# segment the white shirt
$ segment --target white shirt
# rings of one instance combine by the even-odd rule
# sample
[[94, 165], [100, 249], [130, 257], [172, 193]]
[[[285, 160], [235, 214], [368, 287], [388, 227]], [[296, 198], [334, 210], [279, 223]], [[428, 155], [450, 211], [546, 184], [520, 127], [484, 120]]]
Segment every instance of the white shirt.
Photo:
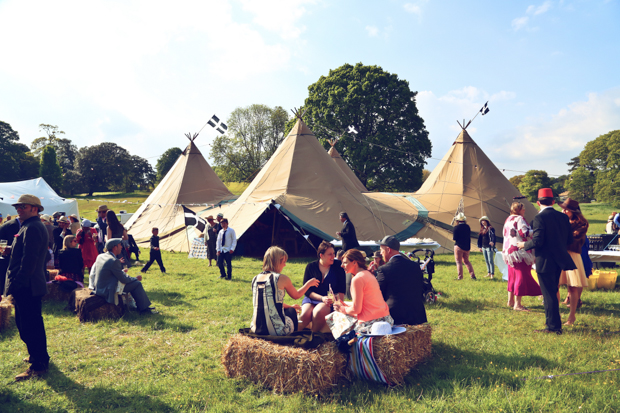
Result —
[[[223, 228], [219, 231], [216, 243], [216, 250], [219, 252], [225, 253], [230, 251], [234, 251], [236, 248], [237, 240], [235, 231], [230, 226], [225, 229]], [[224, 232], [226, 237], [223, 241]]]

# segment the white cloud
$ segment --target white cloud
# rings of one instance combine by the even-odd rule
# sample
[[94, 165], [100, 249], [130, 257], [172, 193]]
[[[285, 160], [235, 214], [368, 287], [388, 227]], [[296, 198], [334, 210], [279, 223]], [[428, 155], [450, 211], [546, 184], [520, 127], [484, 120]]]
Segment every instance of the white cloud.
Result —
[[545, 160], [560, 156], [566, 158], [566, 153], [576, 154], [582, 150], [586, 143], [600, 135], [619, 128], [620, 122], [620, 88], [615, 88], [599, 94], [595, 93], [590, 93], [587, 100], [575, 102], [562, 109], [555, 115], [529, 119], [525, 125], [518, 127], [514, 133], [514, 141], [519, 142], [519, 145], [510, 144], [505, 146], [506, 153], [514, 159], [528, 159]]
[[538, 6], [533, 5], [527, 6], [526, 13], [528, 16], [519, 17], [512, 20], [511, 25], [514, 31], [517, 31], [521, 29], [525, 29], [529, 31], [535, 31], [538, 29], [535, 27], [530, 27], [529, 24], [531, 20], [529, 16], [537, 16], [546, 13], [552, 6], [552, 2], [548, 0]]
[[517, 31], [526, 26], [529, 20], [529, 17], [525, 16], [524, 17], [516, 18], [511, 23], [514, 30]]
[[253, 0], [240, 0], [243, 6], [243, 10], [248, 11], [254, 14], [254, 22], [264, 28], [277, 34], [284, 39], [294, 39], [299, 37], [307, 27], [299, 22], [307, 11], [304, 5], [309, 4], [316, 4], [317, 0], [263, 0], [259, 1]]
[[550, 9], [552, 5], [551, 1], [545, 1], [543, 4], [537, 7], [533, 5], [531, 5], [527, 8], [526, 12], [527, 14], [538, 15], [542, 14], [546, 12]]
[[420, 0], [410, 3], [404, 3], [403, 8], [408, 12], [417, 15], [420, 17], [422, 13], [422, 6], [427, 3], [428, 0]]
[[379, 29], [375, 26], [370, 26], [370, 25], [365, 27], [366, 32], [367, 32], [369, 37], [375, 37], [378, 35], [379, 31]]

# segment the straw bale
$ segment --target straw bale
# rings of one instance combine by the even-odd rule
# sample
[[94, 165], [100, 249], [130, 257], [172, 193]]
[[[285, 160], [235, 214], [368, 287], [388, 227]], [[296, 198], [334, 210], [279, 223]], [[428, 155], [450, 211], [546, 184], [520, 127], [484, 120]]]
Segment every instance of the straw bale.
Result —
[[5, 329], [9, 327], [10, 323], [9, 321], [11, 314], [13, 306], [10, 301], [5, 298], [0, 303], [0, 331]]
[[60, 288], [59, 283], [49, 282], [47, 284], [47, 294], [42, 298], [45, 300], [68, 301], [68, 300], [72, 292], [67, 292]]
[[377, 364], [386, 376], [389, 382], [394, 385], [399, 385], [405, 382], [404, 378], [409, 374], [410, 370], [431, 356], [431, 326], [427, 324], [412, 326], [406, 326], [406, 332], [400, 334], [384, 336], [373, 340], [373, 354]]
[[122, 297], [119, 297], [119, 305], [107, 303], [103, 297], [91, 295], [91, 291], [87, 288], [73, 290], [69, 299], [67, 309], [77, 314], [80, 322], [95, 321], [105, 319], [120, 319], [125, 313], [126, 307], [123, 303]]
[[347, 361], [345, 356], [339, 352], [334, 342], [323, 343], [316, 349], [307, 350], [295, 347], [276, 344], [266, 340], [251, 338], [241, 334], [236, 334], [230, 338], [223, 351], [221, 360], [227, 376], [231, 378], [244, 378], [271, 389], [277, 393], [287, 393], [302, 392], [308, 394], [325, 394], [335, 387], [343, 376]]

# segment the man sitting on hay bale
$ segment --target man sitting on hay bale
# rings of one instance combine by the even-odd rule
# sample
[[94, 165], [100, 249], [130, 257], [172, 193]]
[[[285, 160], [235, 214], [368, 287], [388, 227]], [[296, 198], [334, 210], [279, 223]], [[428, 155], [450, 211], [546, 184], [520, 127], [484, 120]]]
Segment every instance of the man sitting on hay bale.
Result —
[[121, 254], [122, 247], [122, 238], [114, 238], [107, 241], [105, 245], [105, 252], [99, 255], [91, 271], [91, 278], [89, 288], [94, 290], [95, 294], [104, 298], [109, 303], [114, 304], [119, 281], [124, 284], [123, 292], [131, 294], [135, 301], [140, 314], [155, 314], [154, 307], [150, 307], [151, 304], [141, 283], [142, 277], [130, 277], [126, 275], [127, 269], [123, 270], [121, 261], [116, 257]]

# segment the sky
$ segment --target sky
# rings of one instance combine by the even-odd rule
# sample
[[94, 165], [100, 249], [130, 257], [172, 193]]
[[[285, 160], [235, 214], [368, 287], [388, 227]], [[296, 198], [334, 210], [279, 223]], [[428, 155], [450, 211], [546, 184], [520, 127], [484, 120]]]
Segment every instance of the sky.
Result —
[[[408, 82], [411, 89], [418, 92], [416, 103], [434, 148], [425, 169], [432, 170], [450, 147], [460, 130], [456, 120], [471, 120], [487, 100], [491, 112], [475, 119], [467, 131], [507, 178], [537, 168], [556, 176], [567, 173], [567, 161], [578, 155], [587, 142], [620, 126], [620, 0], [472, 1], [396, 0], [370, 1], [284, 0], [150, 1], [114, 0], [0, 0], [0, 120], [9, 123], [27, 146], [43, 134], [38, 125], [42, 123], [57, 125], [78, 148], [111, 141], [154, 163], [169, 147], [186, 147], [185, 133], [197, 133], [214, 113], [224, 121], [235, 108], [258, 103], [289, 109], [301, 106], [308, 95], [308, 86], [344, 64], [376, 65]], [[206, 157], [217, 132], [207, 125], [195, 141]]]

